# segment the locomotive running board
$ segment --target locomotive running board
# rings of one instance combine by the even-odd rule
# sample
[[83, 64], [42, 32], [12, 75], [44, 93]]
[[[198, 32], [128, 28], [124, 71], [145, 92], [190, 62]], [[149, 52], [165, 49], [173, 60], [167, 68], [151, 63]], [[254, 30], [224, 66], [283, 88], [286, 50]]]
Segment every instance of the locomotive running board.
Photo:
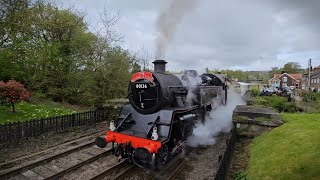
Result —
[[[122, 130], [120, 126], [117, 127], [122, 133], [133, 136], [149, 139], [150, 131], [154, 124], [158, 125], [158, 130], [159, 138], [157, 141], [164, 143], [168, 140], [168, 137], [170, 137], [172, 124], [173, 120], [177, 114], [182, 114], [196, 110], [200, 107], [197, 105], [184, 108], [168, 108], [162, 109], [152, 114], [141, 114], [134, 109], [131, 105], [124, 105], [120, 113], [120, 116], [125, 117], [117, 123], [125, 126], [129, 126]], [[122, 120], [131, 118], [133, 123], [126, 123], [126, 120], [124, 121]], [[128, 116], [126, 115], [131, 114]]]

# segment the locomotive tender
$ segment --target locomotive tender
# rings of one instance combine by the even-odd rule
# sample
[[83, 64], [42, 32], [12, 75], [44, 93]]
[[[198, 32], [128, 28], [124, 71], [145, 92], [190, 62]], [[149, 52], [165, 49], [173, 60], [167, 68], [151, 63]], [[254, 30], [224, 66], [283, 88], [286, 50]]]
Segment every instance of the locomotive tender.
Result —
[[154, 60], [154, 72], [140, 72], [133, 74], [128, 89], [128, 96], [130, 103], [122, 108], [116, 122], [111, 121], [109, 129], [104, 137], [98, 137], [96, 140], [96, 145], [101, 148], [106, 147], [107, 143], [112, 143], [113, 152], [119, 159], [125, 159], [130, 161], [140, 167], [151, 169], [156, 169], [160, 168], [174, 156], [182, 151], [183, 146], [190, 135], [192, 135], [192, 131], [195, 123], [200, 120], [204, 123], [206, 113], [214, 108], [213, 103], [217, 105], [226, 104], [227, 96], [227, 89], [224, 78], [222, 74], [203, 74], [199, 76], [197, 72], [193, 70], [188, 70], [181, 74], [174, 75], [165, 73], [165, 67], [167, 62], [164, 60]]

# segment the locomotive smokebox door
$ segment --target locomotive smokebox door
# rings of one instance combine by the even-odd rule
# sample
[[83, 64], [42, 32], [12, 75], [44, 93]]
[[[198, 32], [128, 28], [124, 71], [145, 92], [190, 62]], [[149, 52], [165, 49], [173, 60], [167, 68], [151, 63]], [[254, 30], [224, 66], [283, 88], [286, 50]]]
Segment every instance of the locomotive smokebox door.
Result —
[[129, 85], [129, 100], [133, 106], [138, 112], [143, 113], [150, 113], [156, 110], [157, 108], [158, 99], [159, 93], [159, 87], [158, 83], [151, 72], [138, 72], [133, 75], [131, 81]]

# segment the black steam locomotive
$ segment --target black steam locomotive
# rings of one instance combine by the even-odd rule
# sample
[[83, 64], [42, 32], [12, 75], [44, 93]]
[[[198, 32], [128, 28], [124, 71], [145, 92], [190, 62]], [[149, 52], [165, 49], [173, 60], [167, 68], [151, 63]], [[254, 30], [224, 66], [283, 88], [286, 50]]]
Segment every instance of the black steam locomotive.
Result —
[[110, 122], [110, 126], [105, 137], [97, 137], [96, 142], [97, 146], [102, 148], [106, 147], [106, 144], [111, 142], [114, 153], [119, 159], [124, 158], [143, 168], [156, 169], [161, 167], [177, 154], [181, 152], [184, 145], [187, 139], [192, 133], [194, 124], [199, 120], [205, 123], [205, 117], [206, 113], [214, 108], [214, 104], [217, 105], [226, 104], [227, 96], [227, 90], [224, 77], [220, 74], [203, 74], [199, 76], [197, 72], [193, 70], [186, 71], [182, 74], [178, 74], [174, 75], [165, 73], [165, 67], [167, 62], [163, 60], [154, 60], [154, 72], [138, 72], [133, 75], [128, 88], [128, 96], [130, 104], [123, 106], [119, 116], [115, 122]]

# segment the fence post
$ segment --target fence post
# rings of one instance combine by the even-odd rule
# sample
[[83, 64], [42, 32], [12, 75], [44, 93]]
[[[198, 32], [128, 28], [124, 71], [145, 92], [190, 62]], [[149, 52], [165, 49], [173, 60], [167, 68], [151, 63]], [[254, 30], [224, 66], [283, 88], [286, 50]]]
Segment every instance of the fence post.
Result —
[[44, 130], [44, 119], [41, 119], [40, 124], [40, 134], [43, 134]]
[[4, 125], [0, 124], [0, 143], [1, 145], [4, 141], [3, 140], [3, 126]]
[[56, 126], [55, 129], [56, 127], [56, 132], [58, 132], [58, 123], [57, 116], [54, 116], [55, 126]]
[[70, 126], [74, 127], [75, 125], [75, 114], [72, 114], [72, 125]]

